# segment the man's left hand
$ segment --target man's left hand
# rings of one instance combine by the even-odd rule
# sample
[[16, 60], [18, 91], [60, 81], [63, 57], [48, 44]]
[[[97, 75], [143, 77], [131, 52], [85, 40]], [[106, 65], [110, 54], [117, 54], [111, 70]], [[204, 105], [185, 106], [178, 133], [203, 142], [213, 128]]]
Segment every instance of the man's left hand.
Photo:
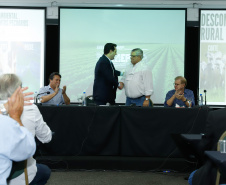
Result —
[[32, 97], [28, 97], [33, 94], [35, 93], [31, 92], [23, 92], [28, 89], [28, 87], [24, 87], [20, 90], [22, 90], [24, 98], [24, 105], [31, 105], [33, 104], [29, 101], [31, 100], [35, 99]]
[[143, 105], [144, 107], [148, 107], [149, 105], [149, 100], [144, 100]]
[[62, 93], [63, 94], [67, 93], [66, 92], [66, 86], [63, 86]]
[[11, 97], [9, 98], [8, 99], [8, 104], [7, 106], [8, 112], [11, 118], [17, 121], [21, 120], [20, 119], [20, 117], [23, 111], [24, 101], [24, 97], [22, 93], [21, 87], [18, 87]]

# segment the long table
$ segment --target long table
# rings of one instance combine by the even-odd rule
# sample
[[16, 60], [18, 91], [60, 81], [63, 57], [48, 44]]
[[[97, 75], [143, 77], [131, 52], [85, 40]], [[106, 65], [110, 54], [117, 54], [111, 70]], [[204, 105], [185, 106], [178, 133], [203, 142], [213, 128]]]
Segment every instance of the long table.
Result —
[[120, 156], [153, 157], [182, 157], [170, 135], [183, 133], [186, 134], [196, 134], [204, 132], [206, 120], [209, 110], [208, 108], [182, 108], [178, 109], [174, 108], [150, 107], [138, 107], [116, 106], [85, 106], [87, 107], [73, 105], [67, 106], [51, 106], [37, 105], [44, 119], [54, 133], [52, 141], [48, 144], [41, 146], [45, 150], [44, 155], [59, 156]]

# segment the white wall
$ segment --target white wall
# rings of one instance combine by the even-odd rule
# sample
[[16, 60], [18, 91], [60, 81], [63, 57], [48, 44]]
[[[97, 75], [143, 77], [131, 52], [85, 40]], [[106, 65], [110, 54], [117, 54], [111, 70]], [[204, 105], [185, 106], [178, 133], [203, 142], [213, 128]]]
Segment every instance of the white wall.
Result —
[[88, 7], [121, 7], [130, 8], [128, 7], [137, 8], [187, 8], [187, 20], [190, 21], [198, 21], [199, 9], [203, 9], [207, 8], [212, 9], [221, 9], [225, 8], [226, 10], [226, 1], [199, 1], [201, 0], [193, 1], [182, 0], [176, 1], [162, 0], [155, 1], [157, 0], [124, 0], [122, 5], [122, 0], [113, 0], [109, 1], [103, 0], [60, 0], [53, 1], [39, 0], [0, 0], [0, 6], [20, 6], [43, 7], [47, 7], [47, 18], [50, 19], [58, 19], [58, 8], [59, 6]]

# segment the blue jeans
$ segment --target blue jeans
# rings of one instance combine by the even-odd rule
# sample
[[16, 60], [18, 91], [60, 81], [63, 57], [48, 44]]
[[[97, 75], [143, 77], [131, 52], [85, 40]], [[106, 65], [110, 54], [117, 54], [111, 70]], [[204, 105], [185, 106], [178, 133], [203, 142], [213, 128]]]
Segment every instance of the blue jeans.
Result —
[[29, 185], [45, 185], [47, 182], [50, 176], [51, 172], [50, 168], [47, 166], [42, 164], [38, 164], [36, 163], [37, 168], [37, 172], [36, 175]]
[[192, 180], [194, 175], [197, 170], [196, 170], [192, 172], [189, 177], [188, 180], [189, 185], [192, 185]]
[[127, 97], [126, 100], [126, 106], [130, 106], [131, 104], [135, 104], [137, 106], [143, 106], [143, 103], [145, 99], [145, 96], [142, 96], [138, 98], [131, 98]]
[[[189, 177], [188, 180], [189, 185], [192, 185], [192, 180], [194, 175], [197, 170], [196, 170], [192, 172]], [[226, 185], [226, 184], [218, 184], [221, 185]]]

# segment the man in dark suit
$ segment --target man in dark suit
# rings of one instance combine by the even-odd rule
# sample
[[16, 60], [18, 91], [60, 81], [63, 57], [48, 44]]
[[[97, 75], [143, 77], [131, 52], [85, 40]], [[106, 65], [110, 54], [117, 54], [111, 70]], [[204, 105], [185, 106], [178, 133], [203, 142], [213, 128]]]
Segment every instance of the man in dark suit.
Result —
[[111, 105], [115, 105], [116, 91], [119, 86], [118, 80], [118, 76], [120, 76], [120, 71], [115, 70], [114, 66], [111, 60], [113, 60], [115, 56], [116, 54], [117, 56], [117, 48], [116, 50], [117, 45], [112, 43], [107, 43], [104, 47], [104, 53], [100, 58], [97, 63], [95, 69], [95, 76], [93, 88], [93, 96], [94, 100], [97, 105], [106, 105], [106, 103], [110, 103]]
[[[202, 159], [203, 165], [195, 172], [194, 173], [193, 177], [190, 177], [193, 179], [188, 180], [191, 182], [188, 184], [197, 185], [215, 185], [217, 168], [214, 165], [204, 154], [204, 151], [209, 150], [217, 151], [217, 144], [219, 139], [223, 133], [226, 129], [226, 110], [225, 108], [223, 109], [219, 109], [214, 111], [210, 111], [207, 120], [206, 128], [206, 132], [199, 144], [199, 148], [198, 155], [199, 153], [199, 158]], [[225, 179], [220, 179], [223, 180], [225, 183]]]

